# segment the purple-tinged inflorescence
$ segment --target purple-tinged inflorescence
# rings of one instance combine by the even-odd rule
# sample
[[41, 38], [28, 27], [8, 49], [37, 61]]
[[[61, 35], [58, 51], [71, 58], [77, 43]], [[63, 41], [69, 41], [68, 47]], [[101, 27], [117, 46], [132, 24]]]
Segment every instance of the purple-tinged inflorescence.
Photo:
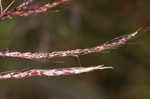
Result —
[[29, 0], [23, 3], [19, 6], [17, 8], [16, 7], [14, 11], [6, 12], [7, 13], [2, 13], [0, 14], [0, 18], [3, 19], [10, 18], [15, 15], [23, 16], [27, 16], [31, 14], [37, 13], [41, 13], [47, 11], [47, 9], [49, 9], [57, 6], [58, 5], [59, 5], [65, 2], [70, 1], [68, 0], [57, 0], [51, 3], [49, 3], [42, 5], [41, 6], [36, 8], [33, 8], [23, 9], [27, 7], [26, 6], [32, 2], [33, 2], [33, 0]]
[[[110, 41], [92, 48], [79, 49], [63, 51], [57, 51], [49, 53], [35, 53], [27, 52], [23, 53], [19, 52], [11, 52], [7, 51], [3, 52], [0, 52], [0, 56], [15, 57], [27, 59], [50, 59], [56, 57], [75, 56], [83, 55], [93, 53], [99, 52], [110, 49], [118, 47], [124, 44], [131, 39], [137, 35], [137, 34], [142, 33], [150, 29], [148, 28], [140, 28], [140, 29], [133, 33], [126, 35], [121, 36], [114, 39]], [[81, 73], [93, 71], [99, 69], [112, 69], [112, 67], [106, 67], [102, 65], [98, 66], [86, 67], [74, 67], [70, 68], [54, 69], [47, 70], [41, 69], [34, 69], [22, 72], [13, 72], [2, 74], [0, 74], [0, 79], [4, 79], [19, 78], [26, 78], [34, 76], [57, 76], [64, 75], [79, 74]], [[31, 14], [37, 13], [41, 13], [47, 11], [47, 9], [55, 7], [65, 2], [67, 2], [70, 0], [57, 0], [51, 3], [48, 3], [43, 5], [36, 8], [28, 8], [27, 6], [31, 3], [35, 1], [36, 0], [26, 0], [12, 11], [8, 11], [9, 8], [14, 4], [16, 0], [13, 0], [6, 8], [3, 12], [3, 10], [2, 6], [0, 3], [1, 11], [0, 17], [1, 19], [10, 18], [16, 15], [23, 16], [27, 16]]]
[[79, 49], [72, 50], [62, 51], [57, 51], [49, 53], [35, 53], [27, 52], [23, 53], [19, 52], [10, 52], [8, 51], [4, 52], [0, 52], [0, 56], [15, 57], [27, 59], [41, 59], [45, 58], [46, 59], [50, 59], [56, 57], [74, 56], [76, 56], [88, 54], [93, 53], [100, 52], [104, 50], [111, 49], [116, 47], [120, 47], [119, 46], [124, 44], [131, 39], [137, 35], [138, 33], [145, 32], [146, 29], [148, 30], [148, 28], [140, 28], [142, 29], [140, 29], [133, 33], [119, 37], [114, 39], [110, 42], [107, 42], [101, 45], [99, 45], [93, 48]]
[[100, 66], [86, 67], [74, 67], [70, 68], [54, 69], [47, 70], [41, 69], [33, 69], [28, 71], [22, 72], [13, 72], [5, 74], [0, 74], [0, 78], [1, 80], [4, 79], [19, 78], [26, 78], [34, 76], [54, 76], [69, 75], [78, 74], [86, 72], [88, 72], [100, 69], [114, 69], [111, 67], [106, 67], [102, 65], [98, 65]]

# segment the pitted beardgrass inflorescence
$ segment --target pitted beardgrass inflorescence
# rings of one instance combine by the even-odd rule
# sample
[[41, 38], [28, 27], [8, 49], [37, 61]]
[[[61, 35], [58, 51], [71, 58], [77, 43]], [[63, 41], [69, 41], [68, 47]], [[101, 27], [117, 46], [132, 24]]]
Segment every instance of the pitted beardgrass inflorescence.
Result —
[[[4, 51], [0, 51], [0, 56], [5, 57], [15, 57], [25, 59], [31, 59], [29, 60], [38, 59], [51, 59], [57, 57], [78, 56], [94, 53], [99, 53], [105, 50], [109, 50], [120, 46], [126, 44], [127, 42], [141, 33], [143, 33], [149, 30], [150, 28], [150, 27], [144, 27], [139, 29], [133, 33], [125, 35], [112, 39], [112, 40], [102, 44], [96, 46], [91, 48], [79, 49], [70, 50], [62, 51], [57, 51], [46, 53], [42, 53], [20, 52], [16, 51], [14, 52]], [[34, 76], [58, 76], [65, 75], [78, 74], [86, 72], [88, 72], [100, 69], [113, 69], [113, 67], [106, 66], [102, 65], [97, 65], [99, 66], [84, 67], [80, 67], [82, 66], [68, 68], [54, 69], [45, 69], [47, 70], [41, 69], [33, 69], [25, 71], [13, 72], [6, 73], [4, 74], [0, 74], [0, 78], [2, 81], [2, 79], [21, 78], [26, 78]], [[49, 9], [55, 7], [59, 5], [71, 1], [69, 0], [56, 0], [51, 3], [47, 3], [35, 8], [28, 8], [28, 4], [29, 5], [37, 0], [25, 0], [18, 6], [10, 10], [9, 11], [10, 7], [18, 0], [12, 0], [10, 4], [4, 9], [2, 5], [2, 0], [0, 0], [0, 11], [1, 9], [0, 19], [4, 19], [11, 18], [14, 16], [18, 15], [19, 16], [27, 16], [36, 13], [40, 13], [45, 12]]]
[[17, 16], [15, 15], [22, 16], [30, 16], [28, 15], [39, 13], [46, 12], [48, 9], [53, 8], [57, 6], [66, 2], [68, 2], [71, 0], [56, 0], [51, 3], [47, 3], [35, 8], [28, 8], [28, 5], [33, 2], [35, 1], [33, 0], [26, 0], [18, 6], [12, 9], [14, 10], [10, 11], [8, 10], [16, 1], [17, 0], [13, 0], [3, 11], [2, 2], [0, 6], [1, 8], [0, 20], [1, 19], [12, 18], [12, 16]]

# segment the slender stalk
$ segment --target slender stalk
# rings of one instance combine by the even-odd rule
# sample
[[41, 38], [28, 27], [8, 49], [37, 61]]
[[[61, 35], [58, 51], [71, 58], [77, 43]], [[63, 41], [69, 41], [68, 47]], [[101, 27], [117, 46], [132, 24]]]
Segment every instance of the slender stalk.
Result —
[[2, 14], [7, 12], [5, 11], [9, 11], [8, 10], [16, 1], [17, 0], [13, 0], [2, 12]]
[[1, 15], [3, 11], [2, 0], [0, 0], [0, 7]]

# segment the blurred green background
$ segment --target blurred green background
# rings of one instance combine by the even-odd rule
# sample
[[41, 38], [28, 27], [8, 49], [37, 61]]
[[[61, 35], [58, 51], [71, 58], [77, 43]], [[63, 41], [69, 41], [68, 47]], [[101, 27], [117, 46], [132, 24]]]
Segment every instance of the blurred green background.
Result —
[[[51, 9], [44, 13], [31, 15], [27, 17], [21, 17], [17, 16], [12, 19], [7, 19], [0, 22], [0, 50], [4, 51], [8, 49], [10, 51], [33, 52], [49, 52], [63, 50], [67, 50], [79, 48], [90, 48], [103, 43], [121, 35], [122, 35], [134, 32], [140, 27], [144, 25], [150, 25], [150, 0], [72, 0], [72, 1], [59, 6], [55, 8]], [[91, 54], [82, 56], [79, 57], [82, 66], [91, 66], [95, 65], [104, 64], [110, 66], [112, 66], [116, 69], [110, 70], [96, 71], [79, 75], [66, 76], [54, 77], [35, 77], [24, 79], [20, 79], [0, 80], [0, 99], [70, 99], [149, 99], [150, 97], [150, 53], [150, 45], [149, 47], [150, 39], [150, 31], [143, 34], [132, 40], [125, 45], [119, 48], [107, 51], [100, 53]], [[79, 63], [75, 57], [55, 58], [51, 60], [46, 59], [40, 60], [28, 60], [16, 58], [0, 57], [0, 72], [27, 70], [33, 68], [55, 68], [70, 67], [79, 66]], [[4, 5], [8, 4], [10, 0], [6, 0]], [[45, 0], [39, 3], [49, 2]]]

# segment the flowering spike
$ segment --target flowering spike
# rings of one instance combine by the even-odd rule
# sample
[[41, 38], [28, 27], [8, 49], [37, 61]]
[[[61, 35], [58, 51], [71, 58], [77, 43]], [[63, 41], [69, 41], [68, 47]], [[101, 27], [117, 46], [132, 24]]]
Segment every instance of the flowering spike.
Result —
[[88, 72], [100, 69], [113, 69], [113, 67], [106, 67], [102, 65], [98, 65], [100, 66], [86, 67], [74, 67], [70, 68], [54, 69], [47, 70], [41, 69], [33, 69], [28, 71], [22, 72], [13, 72], [5, 74], [0, 74], [0, 78], [1, 80], [4, 79], [18, 78], [22, 79], [20, 78], [26, 78], [34, 76], [54, 76], [69, 75], [78, 74], [86, 72]]
[[74, 56], [84, 55], [87, 54], [99, 52], [110, 49], [118, 47], [124, 44], [131, 39], [137, 35], [137, 34], [142, 33], [150, 29], [150, 28], [140, 28], [140, 29], [133, 33], [126, 35], [121, 36], [112, 40], [111, 42], [107, 42], [101, 45], [99, 45], [93, 48], [77, 49], [73, 50], [61, 51], [57, 51], [49, 53], [35, 53], [27, 52], [23, 53], [19, 52], [7, 52], [9, 51], [4, 52], [0, 52], [0, 56], [15, 57], [27, 59], [50, 59], [56, 57]]
[[[51, 8], [53, 8], [61, 4], [70, 1], [68, 0], [57, 0], [51, 3], [49, 3], [42, 5], [39, 7], [35, 8], [31, 8], [25, 9], [27, 5], [31, 3], [32, 2], [34, 1], [32, 0], [27, 0], [27, 1], [22, 3], [20, 6], [16, 7], [14, 11], [12, 11], [5, 13], [1, 13], [0, 16], [1, 19], [11, 18], [11, 17], [16, 15], [23, 16], [27, 16], [31, 14], [37, 13], [41, 13], [46, 11]], [[7, 7], [7, 8], [11, 8], [10, 7], [12, 4]]]

